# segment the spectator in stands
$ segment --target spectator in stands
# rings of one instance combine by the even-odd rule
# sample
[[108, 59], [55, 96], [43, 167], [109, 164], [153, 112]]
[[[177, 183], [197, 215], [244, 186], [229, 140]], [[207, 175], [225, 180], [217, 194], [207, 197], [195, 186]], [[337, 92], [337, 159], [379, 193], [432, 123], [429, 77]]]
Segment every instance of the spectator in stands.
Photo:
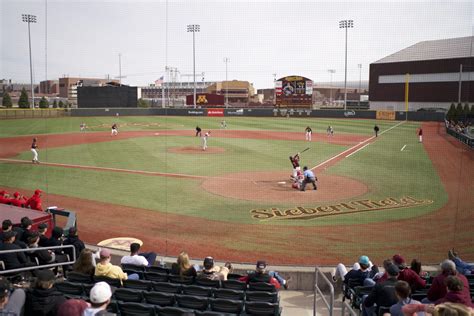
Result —
[[469, 283], [466, 277], [456, 271], [456, 267], [454, 262], [446, 258], [440, 265], [441, 269], [441, 273], [434, 278], [432, 284], [429, 289], [427, 293], [427, 298], [422, 301], [424, 303], [432, 303], [444, 297], [447, 293], [446, 281], [449, 276], [456, 276], [460, 279], [464, 286], [462, 292], [466, 298], [470, 298], [470, 294]]
[[278, 275], [278, 273], [274, 271], [267, 272], [267, 265], [265, 261], [261, 260], [256, 262], [256, 267], [255, 271], [250, 273], [246, 276], [240, 278], [239, 280], [249, 283], [256, 282], [262, 282], [269, 283], [274, 285], [276, 289], [280, 289], [282, 284], [286, 290], [288, 287], [288, 282]]
[[213, 257], [207, 257], [204, 259], [203, 266], [203, 270], [199, 272], [197, 277], [200, 278], [204, 278], [214, 280], [227, 280], [227, 276], [229, 272], [230, 268], [229, 270], [230, 263], [226, 263], [224, 267], [219, 267], [214, 264], [214, 260]]
[[426, 280], [422, 279], [417, 273], [406, 266], [405, 260], [401, 255], [397, 254], [395, 255], [394, 255], [392, 259], [394, 264], [399, 268], [400, 272], [398, 279], [401, 280], [405, 281], [409, 283], [413, 293], [417, 290], [422, 289], [426, 286]]
[[73, 271], [76, 272], [88, 275], [92, 277], [94, 275], [95, 271], [95, 265], [92, 263], [95, 261], [94, 256], [95, 254], [90, 250], [86, 248], [82, 250], [73, 266]]
[[365, 316], [369, 315], [378, 314], [380, 307], [390, 307], [395, 304], [396, 304], [398, 300], [395, 291], [395, 285], [400, 272], [399, 268], [395, 264], [390, 264], [387, 269], [388, 279], [384, 282], [376, 284], [368, 296], [363, 301], [363, 306], [362, 311]]
[[[38, 261], [39, 265], [49, 264], [54, 263], [55, 259], [55, 253], [49, 250], [45, 250], [40, 248], [35, 251], [29, 252], [28, 253], [28, 257], [29, 255], [31, 261], [35, 263], [35, 257]], [[39, 233], [37, 232], [30, 232], [28, 235], [27, 240], [27, 244], [28, 248], [33, 249], [38, 248], [39, 238]]]
[[101, 314], [101, 312], [105, 311], [109, 303], [112, 296], [112, 292], [110, 286], [105, 282], [97, 282], [92, 288], [90, 292], [90, 298], [91, 306], [84, 311], [84, 316], [90, 316], [97, 315]]
[[1, 190], [0, 193], [0, 204], [7, 204], [9, 203], [8, 192], [4, 190]]
[[130, 248], [130, 255], [128, 256], [123, 256], [121, 260], [121, 264], [130, 264], [140, 266], [152, 266], [154, 263], [156, 259], [157, 254], [155, 252], [151, 252], [139, 253], [140, 248], [140, 244], [136, 243], [131, 243]]
[[68, 299], [67, 301], [60, 305], [59, 310], [58, 308], [57, 316], [83, 316], [84, 311], [91, 306], [90, 305], [90, 304], [85, 301], [81, 299]]
[[410, 295], [411, 293], [411, 289], [408, 283], [404, 281], [397, 281], [395, 284], [395, 292], [398, 299], [398, 303], [395, 304], [390, 307], [390, 315], [393, 316], [403, 316], [402, 307], [408, 304], [421, 304], [421, 302], [411, 299]]
[[33, 222], [32, 220], [27, 217], [22, 217], [20, 223], [20, 227], [14, 227], [13, 229], [17, 234], [16, 239], [24, 243], [28, 242], [26, 240], [28, 233], [29, 232], [30, 232]]
[[111, 255], [110, 251], [106, 249], [102, 249], [100, 252], [100, 259], [96, 266], [95, 273], [96, 276], [103, 276], [115, 279], [125, 280], [128, 279], [132, 279], [139, 280], [139, 275], [134, 273], [127, 276], [119, 266], [113, 265], [110, 263]]
[[[74, 245], [75, 257], [77, 259], [82, 250], [85, 249], [85, 245], [84, 245], [83, 241], [80, 240], [77, 233], [77, 229], [74, 227], [70, 227], [68, 231], [68, 237], [63, 241], [63, 245]], [[64, 252], [69, 255], [70, 261], [71, 259], [72, 261], [73, 257], [72, 249], [65, 249]]]
[[29, 291], [27, 293], [25, 308], [25, 315], [46, 316], [56, 316], [59, 306], [67, 300], [62, 293], [58, 291], [53, 287], [55, 279], [54, 273], [50, 270], [37, 270], [36, 273], [37, 278], [33, 288]]
[[[47, 244], [47, 247], [60, 246], [62, 246], [63, 242], [63, 229], [60, 227], [57, 226], [53, 228], [51, 236], [46, 244]], [[58, 249], [54, 251], [57, 254], [64, 254], [63, 250], [59, 249]]]
[[[6, 270], [20, 268], [34, 265], [26, 257], [24, 252], [16, 252], [14, 253], [8, 253], [0, 254], [0, 259], [4, 262]], [[0, 245], [0, 250], [15, 250], [22, 249], [21, 247], [14, 243], [16, 234], [14, 231], [10, 231], [3, 234], [3, 244]]]
[[46, 223], [42, 223], [38, 225], [38, 232], [40, 236], [39, 243], [38, 245], [41, 247], [46, 247], [48, 243], [48, 238], [46, 235], [48, 228], [47, 224]]
[[4, 278], [0, 278], [0, 315], [11, 316], [18, 316], [22, 315], [23, 308], [25, 303], [26, 295], [23, 289], [14, 289], [13, 292], [10, 282]]
[[172, 264], [171, 269], [171, 273], [176, 275], [185, 276], [190, 276], [195, 277], [197, 276], [197, 272], [199, 269], [195, 267], [197, 266], [191, 265], [188, 254], [185, 252], [181, 252], [177, 258], [177, 262]]
[[378, 268], [372, 265], [372, 263], [367, 256], [363, 255], [364, 256], [360, 256], [358, 262], [353, 264], [353, 269], [348, 272], [344, 264], [340, 263], [337, 266], [331, 273], [334, 283], [339, 278], [343, 279], [344, 283], [348, 284], [349, 280], [352, 279], [359, 280], [359, 285], [372, 286], [376, 283], [372, 278], [378, 273]]
[[454, 262], [456, 266], [457, 271], [464, 275], [469, 275], [473, 274], [474, 269], [474, 265], [466, 262], [460, 259], [458, 255], [454, 250], [455, 249], [452, 249], [448, 251], [448, 258]]
[[383, 264], [384, 272], [379, 272], [374, 278], [374, 279], [376, 282], [377, 283], [381, 283], [387, 280], [388, 279], [388, 275], [387, 270], [390, 265], [393, 264], [392, 259], [385, 259], [383, 262]]
[[9, 219], [4, 219], [2, 223], [2, 232], [0, 232], [0, 241], [3, 241], [3, 234], [7, 232], [12, 230], [13, 226], [11, 220]]
[[474, 307], [474, 304], [472, 303], [470, 295], [467, 298], [463, 291], [464, 286], [462, 281], [456, 276], [447, 276], [446, 284], [448, 291], [445, 296], [437, 300], [434, 305], [436, 305], [447, 302], [464, 304], [469, 307]]
[[42, 206], [41, 196], [42, 190], [38, 189], [36, 191], [35, 189], [33, 196], [29, 198], [26, 202], [26, 207], [28, 207], [35, 210], [42, 211], [43, 211]]
[[27, 199], [18, 192], [14, 192], [13, 196], [14, 197], [9, 199], [9, 204], [14, 205], [12, 206], [20, 207], [24, 208], [26, 205]]

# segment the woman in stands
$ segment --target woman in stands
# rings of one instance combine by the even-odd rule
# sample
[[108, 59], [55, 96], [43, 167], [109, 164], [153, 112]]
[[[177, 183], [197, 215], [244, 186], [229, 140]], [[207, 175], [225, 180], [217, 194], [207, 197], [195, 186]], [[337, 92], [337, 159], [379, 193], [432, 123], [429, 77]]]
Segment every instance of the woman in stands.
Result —
[[93, 256], [95, 255], [91, 250], [87, 249], [83, 249], [78, 257], [77, 261], [76, 262], [73, 267], [73, 271], [76, 272], [91, 276], [93, 276], [95, 272], [95, 266], [93, 263]]
[[182, 276], [191, 276], [196, 277], [197, 275], [197, 269], [190, 263], [188, 254], [185, 252], [181, 252], [177, 258], [177, 262], [172, 264], [171, 271], [172, 274], [174, 274]]

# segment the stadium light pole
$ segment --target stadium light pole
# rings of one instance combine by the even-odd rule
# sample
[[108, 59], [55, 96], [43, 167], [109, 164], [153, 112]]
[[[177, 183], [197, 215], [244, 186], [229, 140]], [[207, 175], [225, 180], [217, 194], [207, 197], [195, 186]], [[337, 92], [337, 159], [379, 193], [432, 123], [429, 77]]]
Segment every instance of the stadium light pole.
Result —
[[192, 25], [187, 25], [187, 32], [192, 32], [193, 34], [193, 86], [194, 84], [193, 93], [193, 105], [195, 109], [196, 107], [196, 85], [195, 66], [195, 34], [196, 32], [200, 32], [200, 25], [196, 24], [190, 24]]
[[226, 57], [223, 60], [226, 65], [226, 85], [225, 102], [227, 108], [228, 106], [228, 63], [230, 62], [230, 58]]
[[30, 69], [31, 92], [32, 100], [32, 108], [34, 109], [35, 104], [34, 101], [34, 94], [33, 81], [32, 62], [31, 43], [30, 27], [30, 23], [36, 23], [36, 18], [38, 18], [34, 15], [26, 14], [22, 14], [22, 21], [28, 23], [28, 29], [29, 49]]
[[330, 102], [332, 105], [332, 88], [333, 88], [332, 86], [333, 74], [337, 72], [336, 71], [335, 69], [328, 69], [328, 71], [330, 74]]
[[358, 104], [360, 108], [361, 89], [361, 74], [362, 64], [358, 64], [359, 72], [359, 90], [358, 88], [359, 93], [359, 97]]
[[345, 72], [344, 91], [344, 110], [348, 109], [347, 108], [347, 40], [348, 28], [353, 28], [353, 20], [341, 20], [339, 23], [339, 28], [344, 28], [345, 30]]

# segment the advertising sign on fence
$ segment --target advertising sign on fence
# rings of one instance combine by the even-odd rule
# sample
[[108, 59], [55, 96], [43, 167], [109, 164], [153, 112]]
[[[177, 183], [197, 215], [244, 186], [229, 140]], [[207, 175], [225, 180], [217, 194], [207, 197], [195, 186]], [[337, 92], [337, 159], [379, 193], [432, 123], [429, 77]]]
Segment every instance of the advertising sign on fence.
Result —
[[207, 109], [207, 116], [215, 117], [219, 117], [224, 116], [224, 109], [222, 108], [215, 108], [211, 109]]
[[395, 120], [395, 111], [391, 111], [379, 110], [377, 111], [376, 112], [376, 119], [383, 120]]

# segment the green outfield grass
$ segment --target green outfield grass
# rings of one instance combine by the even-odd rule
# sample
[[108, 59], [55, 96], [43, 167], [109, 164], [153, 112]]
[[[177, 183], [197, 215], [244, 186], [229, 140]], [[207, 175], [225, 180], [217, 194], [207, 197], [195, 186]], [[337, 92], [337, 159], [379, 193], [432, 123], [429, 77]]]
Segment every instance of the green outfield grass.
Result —
[[[405, 123], [385, 133], [373, 143], [350, 157], [344, 159], [326, 171], [331, 174], [353, 178], [368, 185], [370, 191], [359, 199], [383, 200], [388, 197], [398, 198], [409, 195], [414, 198], [433, 200], [432, 204], [401, 209], [324, 217], [312, 220], [259, 222], [249, 216], [249, 209], [270, 207], [289, 208], [298, 206], [317, 207], [309, 204], [254, 202], [226, 198], [209, 193], [200, 188], [200, 180], [153, 176], [102, 171], [71, 169], [41, 165], [19, 165], [0, 163], [0, 185], [27, 189], [44, 188], [51, 193], [147, 209], [160, 212], [180, 214], [225, 221], [263, 225], [290, 225], [301, 226], [355, 224], [413, 217], [439, 209], [448, 199], [439, 178], [422, 146], [417, 142], [416, 129], [419, 125], [415, 123]], [[292, 171], [287, 157], [305, 147], [308, 143], [301, 141], [262, 140], [210, 137], [209, 145], [226, 149], [224, 153], [209, 155], [185, 155], [167, 152], [172, 147], [199, 146], [199, 137], [158, 136], [137, 138], [48, 149], [40, 152], [41, 161], [58, 163], [206, 176], [222, 176], [230, 173], [256, 171]], [[165, 129], [190, 130], [191, 136], [195, 126], [200, 125], [204, 129], [219, 129], [220, 118], [191, 117], [138, 117], [94, 118], [67, 118], [32, 120], [13, 120], [0, 122], [0, 137], [78, 132], [80, 123], [84, 121], [94, 131], [108, 131], [112, 122], [118, 121], [122, 130], [161, 130]], [[308, 124], [317, 133], [325, 133], [327, 125], [332, 125], [337, 133], [355, 134], [371, 136], [375, 122], [383, 133], [398, 122], [366, 120], [349, 120], [297, 118], [225, 118], [229, 129], [242, 130], [262, 130], [300, 132], [304, 138], [304, 129]], [[303, 165], [314, 166], [351, 147], [323, 142], [312, 142], [310, 151], [303, 154]], [[25, 151], [15, 158], [26, 160], [31, 160], [31, 152]]]

